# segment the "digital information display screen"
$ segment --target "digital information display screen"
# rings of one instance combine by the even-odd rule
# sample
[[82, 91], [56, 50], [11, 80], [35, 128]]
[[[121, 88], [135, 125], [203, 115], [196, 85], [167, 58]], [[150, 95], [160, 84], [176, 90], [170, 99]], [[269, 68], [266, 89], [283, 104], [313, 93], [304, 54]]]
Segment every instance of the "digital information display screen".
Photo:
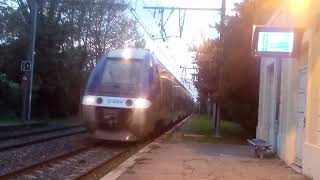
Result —
[[294, 40], [294, 32], [266, 32], [260, 31], [258, 35], [258, 38], [257, 51], [262, 52], [278, 52], [289, 53], [293, 52]]
[[298, 57], [302, 41], [302, 37], [304, 30], [300, 28], [286, 27], [264, 26], [257, 26], [253, 25], [252, 44], [251, 48], [253, 56], [260, 57], [273, 57], [290, 58], [294, 58]]

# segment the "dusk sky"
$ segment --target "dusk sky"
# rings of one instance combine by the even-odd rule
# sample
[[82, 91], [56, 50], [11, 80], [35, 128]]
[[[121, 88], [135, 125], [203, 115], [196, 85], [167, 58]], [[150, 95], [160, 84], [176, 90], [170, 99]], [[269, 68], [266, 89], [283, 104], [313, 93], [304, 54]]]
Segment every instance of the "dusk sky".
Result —
[[[187, 11], [186, 14], [182, 38], [174, 37], [176, 38], [171, 38], [164, 42], [161, 39], [153, 41], [145, 32], [141, 26], [140, 31], [144, 34], [147, 42], [147, 48], [154, 52], [162, 62], [189, 90], [194, 95], [192, 96], [197, 97], [197, 93], [191, 82], [189, 85], [181, 81], [182, 70], [180, 66], [192, 67], [192, 57], [194, 53], [188, 51], [191, 46], [199, 46], [206, 39], [219, 37], [216, 29], [212, 28], [215, 24], [220, 22], [220, 11]], [[144, 6], [154, 6], [177, 7], [209, 8], [221, 8], [221, 0], [129, 0], [131, 5], [135, 10], [141, 22], [150, 34], [155, 35], [160, 35], [160, 30], [158, 23], [160, 22], [159, 13], [152, 11], [154, 10], [143, 9]], [[168, 20], [165, 29], [168, 36], [175, 36], [179, 35], [179, 18], [178, 11], [174, 11]], [[233, 4], [242, 1], [240, 0], [226, 0], [227, 14], [232, 15]], [[187, 70], [187, 79], [191, 80], [191, 74], [195, 72], [192, 70]], [[164, 20], [168, 17], [170, 10], [164, 12]]]

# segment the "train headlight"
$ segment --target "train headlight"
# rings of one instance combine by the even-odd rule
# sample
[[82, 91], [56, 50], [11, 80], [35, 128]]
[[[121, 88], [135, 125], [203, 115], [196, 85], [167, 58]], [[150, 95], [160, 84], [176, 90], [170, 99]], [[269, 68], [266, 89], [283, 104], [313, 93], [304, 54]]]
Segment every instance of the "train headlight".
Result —
[[96, 98], [92, 96], [84, 96], [82, 102], [83, 105], [94, 105], [96, 101]]
[[139, 98], [135, 100], [134, 103], [134, 107], [137, 108], [143, 108], [141, 109], [149, 108], [151, 106], [151, 102], [148, 100], [143, 98]]

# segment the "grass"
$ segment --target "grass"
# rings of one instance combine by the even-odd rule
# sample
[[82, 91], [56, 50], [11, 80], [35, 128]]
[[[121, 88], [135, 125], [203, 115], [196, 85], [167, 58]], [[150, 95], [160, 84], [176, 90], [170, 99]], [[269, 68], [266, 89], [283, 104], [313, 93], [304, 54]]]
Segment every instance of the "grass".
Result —
[[71, 116], [73, 117], [56, 118], [51, 118], [47, 120], [51, 124], [67, 125], [75, 125], [82, 124], [83, 121], [82, 121], [80, 117], [76, 116]]
[[189, 121], [182, 125], [181, 130], [184, 131], [184, 134], [200, 135], [202, 136], [194, 137], [185, 136], [184, 138], [195, 140], [199, 142], [208, 143], [214, 143], [235, 144], [242, 144], [246, 142], [245, 140], [244, 131], [240, 126], [239, 124], [233, 122], [227, 121], [222, 121], [220, 125], [220, 133], [221, 137], [219, 138], [213, 137], [214, 133], [213, 124], [212, 120], [209, 119], [207, 115], [201, 114], [202, 115], [197, 114], [192, 116], [192, 117]]
[[1, 125], [14, 124], [14, 125], [17, 124], [21, 124], [25, 122], [23, 121], [19, 118], [15, 116], [0, 116], [0, 123]]

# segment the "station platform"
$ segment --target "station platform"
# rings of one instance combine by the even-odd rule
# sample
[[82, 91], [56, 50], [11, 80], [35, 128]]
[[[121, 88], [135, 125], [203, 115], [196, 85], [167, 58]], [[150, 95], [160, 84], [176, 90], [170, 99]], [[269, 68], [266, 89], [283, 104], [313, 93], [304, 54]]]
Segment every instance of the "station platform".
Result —
[[233, 180], [243, 179], [254, 180], [258, 179], [261, 180], [301, 180], [307, 178], [293, 170], [280, 160], [276, 158], [260, 159], [254, 157], [252, 151], [252, 147], [245, 145], [219, 144], [200, 143], [195, 140], [191, 141], [186, 139], [182, 130], [177, 128], [167, 133], [156, 140], [125, 161], [115, 169], [102, 178], [104, 180], [110, 180], [114, 179], [121, 180], [195, 180], [216, 180], [220, 179]]

